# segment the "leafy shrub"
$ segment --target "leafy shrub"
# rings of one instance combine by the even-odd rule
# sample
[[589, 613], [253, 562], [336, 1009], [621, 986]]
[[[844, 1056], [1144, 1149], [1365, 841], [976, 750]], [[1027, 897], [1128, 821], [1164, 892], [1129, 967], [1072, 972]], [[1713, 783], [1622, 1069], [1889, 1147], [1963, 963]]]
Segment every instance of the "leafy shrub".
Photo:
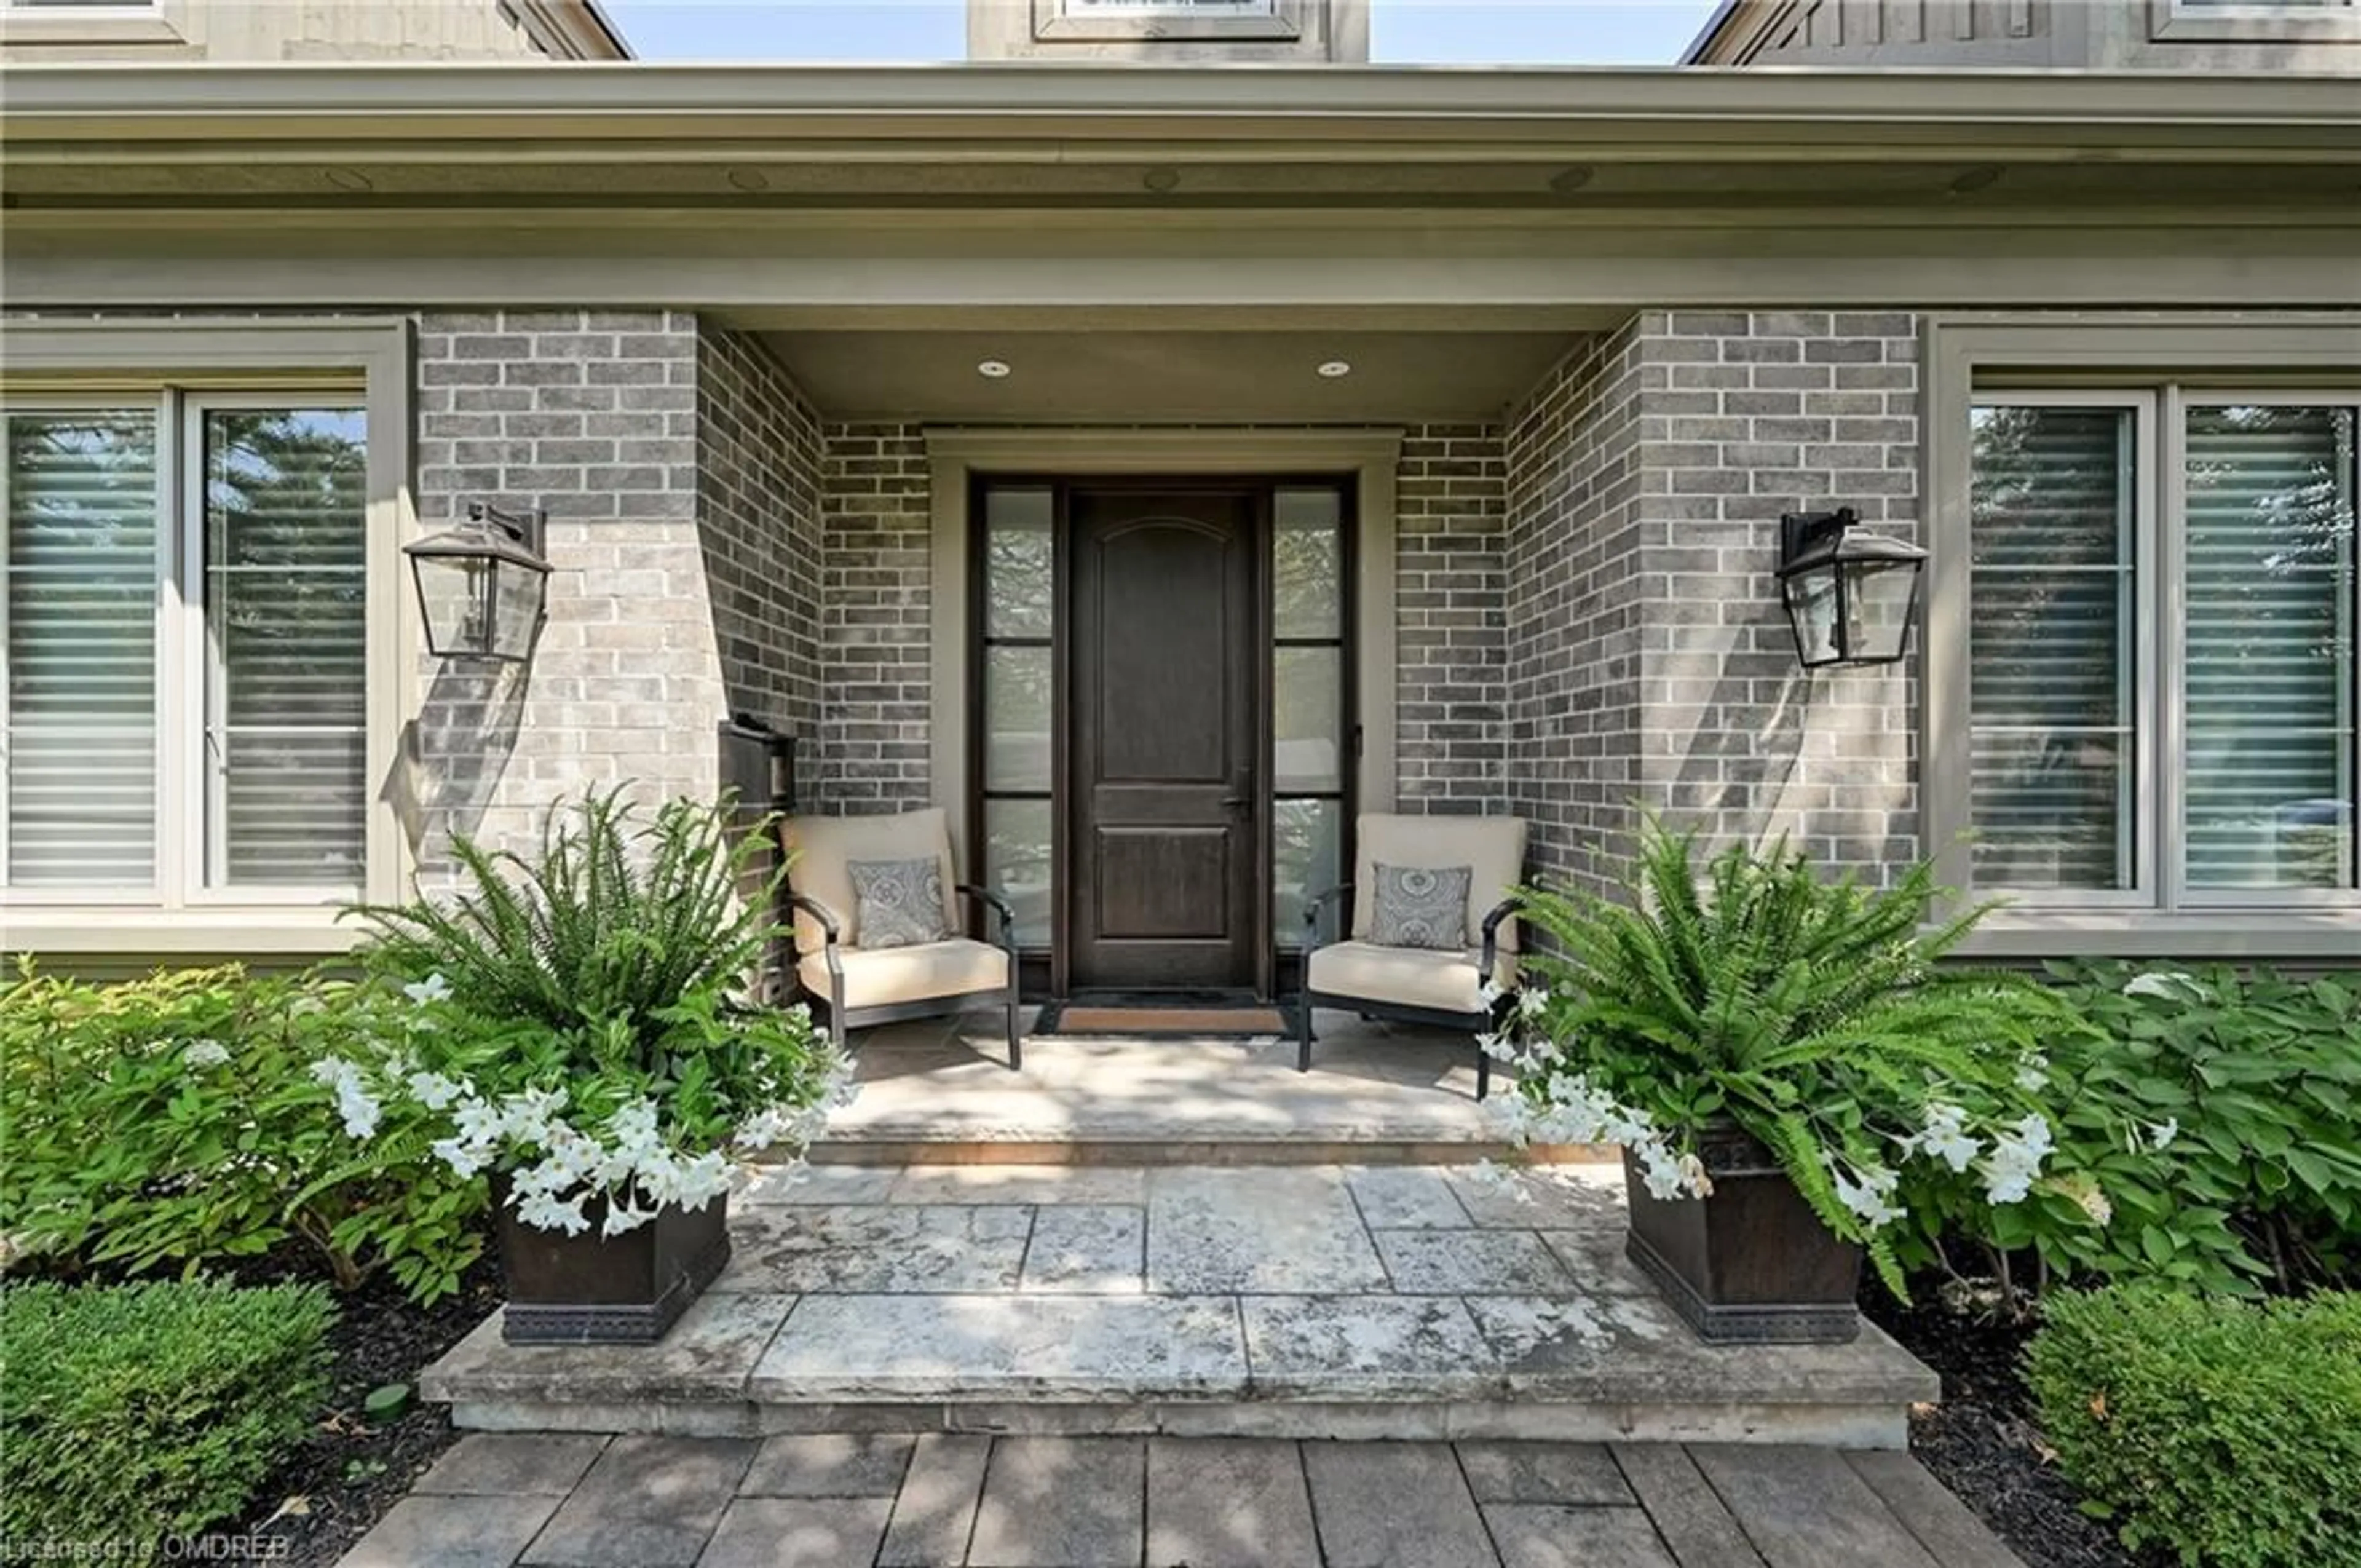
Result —
[[492, 852], [463, 838], [455, 846], [468, 882], [453, 899], [358, 911], [375, 929], [363, 963], [405, 982], [416, 1025], [402, 1058], [343, 1058], [328, 1066], [348, 1120], [371, 1121], [382, 1107], [428, 1118], [435, 1152], [457, 1176], [498, 1173], [524, 1223], [577, 1234], [596, 1222], [610, 1235], [643, 1223], [666, 1205], [697, 1210], [729, 1189], [729, 1157], [784, 1144], [800, 1153], [850, 1091], [850, 1070], [803, 1010], [755, 1006], [747, 993], [757, 959], [780, 930], [767, 916], [777, 878], [757, 897], [741, 897], [760, 840], [750, 835], [731, 848], [722, 810], [686, 800], [665, 803], [646, 824], [619, 795], [592, 793], [550, 814], [536, 853]]
[[2283, 1291], [2351, 1277], [2361, 1262], [2361, 995], [2347, 982], [2325, 978], [2300, 983], [2264, 970], [2243, 976], [2227, 967], [2187, 973], [2112, 964], [2058, 969], [2078, 1008], [2104, 1033], [2060, 1042], [2051, 1064], [2061, 1147], [2085, 1156], [2113, 1210], [2104, 1227], [2068, 1224], [2041, 1232], [2057, 1267], [2112, 1279], [2151, 1275], [2200, 1290], [2252, 1292], [2260, 1279]]
[[[1944, 1245], [1980, 1241], [2014, 1306], [2048, 1282], [2154, 1279], [2201, 1292], [2251, 1296], [2352, 1279], [2361, 1266], [2361, 996], [2334, 979], [2298, 983], [2264, 971], [2243, 976], [2228, 968], [2184, 972], [2107, 963], [2053, 967], [2062, 994], [2097, 1030], [2064, 1033], [2048, 1042], [2042, 1096], [2056, 1132], [2060, 1165], [2077, 1175], [2037, 1184], [2029, 1202], [2000, 1210], [1948, 1201], [1917, 1209], [1903, 1250], [1909, 1264], [1949, 1262]], [[2029, 1253], [2037, 1264], [2031, 1279], [2010, 1262]]]
[[7, 1441], [0, 1446], [0, 1531], [6, 1548], [28, 1553], [45, 1542], [120, 1543], [109, 1561], [142, 1561], [161, 1537], [197, 1532], [239, 1512], [261, 1480], [303, 1439], [326, 1393], [328, 1355], [324, 1341], [335, 1310], [316, 1286], [243, 1289], [212, 1282], [152, 1282], [116, 1288], [22, 1285], [0, 1292], [0, 1406], [8, 1415]]
[[2027, 1373], [2046, 1431], [2070, 1477], [2118, 1521], [2126, 1544], [2164, 1548], [2186, 1564], [2230, 1568], [2349, 1568], [2361, 1563], [2361, 1296], [2339, 1292], [2262, 1306], [2189, 1296], [2149, 1285], [2055, 1294], [2027, 1355]]
[[398, 995], [316, 975], [254, 977], [236, 968], [164, 972], [128, 984], [93, 985], [27, 969], [0, 997], [0, 1113], [7, 1129], [7, 1157], [0, 1163], [0, 1228], [14, 1249], [57, 1271], [105, 1264], [133, 1273], [257, 1256], [295, 1238], [312, 1250], [342, 1289], [384, 1266], [421, 1301], [445, 1295], [481, 1250], [482, 1184], [464, 1181], [431, 1157], [425, 1116], [414, 1107], [393, 1109], [362, 1146], [346, 1135], [335, 1090], [318, 1076], [324, 1062], [404, 1040], [409, 1012]]
[[1929, 931], [1936, 885], [1923, 862], [1883, 891], [1819, 876], [1806, 856], [1781, 840], [1760, 851], [1734, 843], [1698, 871], [1692, 839], [1651, 823], [1640, 847], [1640, 883], [1629, 903], [1537, 891], [1521, 895], [1522, 916], [1552, 948], [1530, 957], [1512, 1043], [1487, 1036], [1484, 1047], [1521, 1068], [1522, 1134], [1542, 1142], [1618, 1142], [1634, 1149], [1658, 1198], [1709, 1194], [1712, 1181], [1691, 1148], [1696, 1132], [1716, 1117], [1730, 1120], [1767, 1147], [1831, 1233], [1862, 1244], [1888, 1286], [1904, 1292], [1894, 1228], [1922, 1190], [1956, 1192], [1959, 1202], [2010, 1206], [2026, 1198], [2051, 1150], [2051, 1131], [2024, 1076], [2037, 1046], [2083, 1027], [2064, 1001], [2030, 978], [1938, 964], [1976, 923], [1981, 908]]

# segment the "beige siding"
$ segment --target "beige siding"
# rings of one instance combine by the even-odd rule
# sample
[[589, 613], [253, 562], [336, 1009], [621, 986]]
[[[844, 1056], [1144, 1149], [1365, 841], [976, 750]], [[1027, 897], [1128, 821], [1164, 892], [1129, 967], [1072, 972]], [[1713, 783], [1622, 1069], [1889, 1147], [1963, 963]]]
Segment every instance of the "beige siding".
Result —
[[530, 27], [520, 8], [501, 0], [157, 0], [151, 16], [76, 16], [64, 10], [8, 16], [0, 40], [0, 60], [50, 62], [64, 60], [257, 61], [500, 60], [608, 56], [588, 11], [570, 1], [536, 9], [576, 21], [570, 37], [554, 27]]

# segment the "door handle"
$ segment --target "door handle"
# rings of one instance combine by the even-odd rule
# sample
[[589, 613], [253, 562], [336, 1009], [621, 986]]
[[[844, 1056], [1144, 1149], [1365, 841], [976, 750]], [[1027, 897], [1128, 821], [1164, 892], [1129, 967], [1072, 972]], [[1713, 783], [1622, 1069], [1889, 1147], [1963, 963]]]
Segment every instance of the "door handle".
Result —
[[1234, 795], [1222, 797], [1221, 804], [1225, 809], [1234, 812], [1242, 812], [1253, 805], [1253, 796], [1246, 795]]

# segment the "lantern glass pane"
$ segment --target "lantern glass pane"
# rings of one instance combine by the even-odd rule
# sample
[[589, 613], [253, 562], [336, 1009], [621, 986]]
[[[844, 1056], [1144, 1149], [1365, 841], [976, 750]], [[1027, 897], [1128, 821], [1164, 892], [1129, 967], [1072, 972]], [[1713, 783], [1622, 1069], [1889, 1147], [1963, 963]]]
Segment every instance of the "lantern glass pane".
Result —
[[519, 661], [530, 656], [540, 621], [547, 575], [511, 562], [500, 562], [493, 566], [493, 641], [490, 652], [497, 657]]
[[1807, 667], [1834, 662], [1841, 655], [1837, 640], [1838, 616], [1838, 574], [1833, 565], [1808, 570], [1784, 579], [1786, 605], [1801, 663]]
[[1850, 590], [1845, 596], [1845, 652], [1850, 661], [1865, 663], [1893, 662], [1902, 656], [1919, 564], [1916, 562], [1856, 562], [1846, 565]]
[[441, 657], [482, 655], [490, 650], [490, 563], [481, 557], [413, 556], [414, 569], [432, 652]]

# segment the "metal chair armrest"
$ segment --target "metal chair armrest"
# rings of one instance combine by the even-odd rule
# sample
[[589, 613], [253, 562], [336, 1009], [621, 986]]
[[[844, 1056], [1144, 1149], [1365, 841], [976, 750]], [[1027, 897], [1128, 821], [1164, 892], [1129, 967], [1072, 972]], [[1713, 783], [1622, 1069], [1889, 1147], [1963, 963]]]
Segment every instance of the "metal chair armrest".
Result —
[[786, 902], [793, 908], [810, 916], [821, 927], [831, 969], [835, 966], [834, 949], [841, 940], [840, 927], [835, 915], [824, 905], [811, 896], [791, 891], [786, 895]]
[[1015, 948], [1015, 913], [1008, 901], [997, 893], [976, 884], [960, 883], [954, 889], [958, 894], [974, 899], [987, 905], [998, 918], [1000, 933], [1000, 945], [1013, 952]]
[[1482, 922], [1478, 972], [1479, 984], [1489, 983], [1496, 965], [1499, 927], [1517, 913], [1518, 900], [1511, 898], [1504, 900], [1488, 912]]
[[1353, 892], [1354, 883], [1345, 881], [1306, 900], [1303, 916], [1305, 937], [1301, 954], [1307, 959], [1319, 944], [1317, 937], [1319, 917], [1322, 910], [1330, 903]]

